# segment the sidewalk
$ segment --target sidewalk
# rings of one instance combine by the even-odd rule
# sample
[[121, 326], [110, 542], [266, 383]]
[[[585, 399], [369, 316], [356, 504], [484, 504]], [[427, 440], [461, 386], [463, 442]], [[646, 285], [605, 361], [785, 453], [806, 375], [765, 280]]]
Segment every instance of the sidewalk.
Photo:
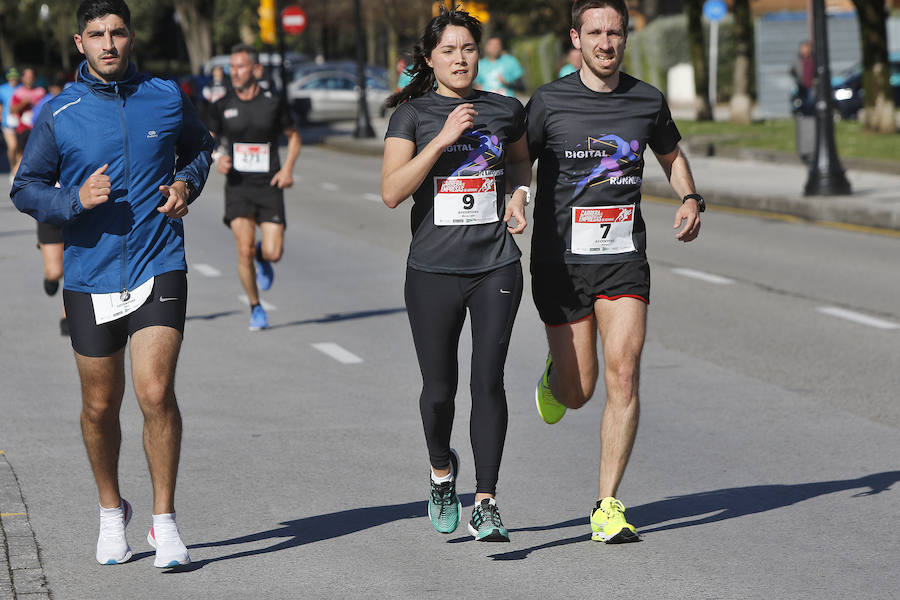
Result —
[[[900, 163], [895, 174], [864, 170], [864, 162], [855, 163], [853, 168], [845, 168], [852, 192], [850, 196], [804, 196], [804, 188], [809, 177], [809, 169], [796, 158], [785, 160], [780, 156], [772, 156], [768, 161], [763, 154], [750, 159], [700, 155], [687, 139], [681, 146], [689, 158], [698, 189], [711, 207], [725, 206], [790, 215], [812, 221], [838, 222], [851, 225], [900, 231]], [[352, 138], [352, 124], [342, 127], [346, 134], [331, 135], [324, 139], [322, 145], [338, 151], [377, 156], [383, 155], [383, 137], [387, 124], [386, 119], [372, 119], [376, 137], [371, 139]], [[647, 152], [643, 186], [643, 193], [675, 199], [675, 195], [651, 152]]]

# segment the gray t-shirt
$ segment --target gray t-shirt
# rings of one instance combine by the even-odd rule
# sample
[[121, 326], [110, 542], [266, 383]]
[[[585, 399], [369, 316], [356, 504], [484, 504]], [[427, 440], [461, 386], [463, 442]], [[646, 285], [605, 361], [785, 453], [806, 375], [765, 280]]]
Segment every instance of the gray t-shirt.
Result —
[[648, 147], [660, 155], [675, 151], [680, 137], [664, 97], [659, 90], [624, 73], [620, 74], [619, 86], [612, 92], [600, 93], [587, 88], [577, 72], [538, 88], [526, 108], [528, 116], [528, 140], [531, 160], [539, 160], [532, 243], [532, 263], [604, 264], [643, 260], [646, 256], [646, 232], [640, 208], [644, 150]]
[[522, 138], [526, 130], [525, 110], [518, 100], [483, 91], [475, 91], [470, 97], [462, 99], [445, 97], [433, 91], [400, 105], [391, 117], [385, 138], [397, 137], [415, 142], [417, 154], [441, 131], [449, 114], [458, 104], [471, 103], [477, 112], [474, 129], [463, 134], [454, 144], [447, 147], [417, 190], [413, 194], [414, 205], [411, 212], [412, 239], [407, 265], [425, 272], [464, 274], [487, 272], [519, 260], [521, 254], [504, 222], [506, 185], [505, 172], [506, 145]]

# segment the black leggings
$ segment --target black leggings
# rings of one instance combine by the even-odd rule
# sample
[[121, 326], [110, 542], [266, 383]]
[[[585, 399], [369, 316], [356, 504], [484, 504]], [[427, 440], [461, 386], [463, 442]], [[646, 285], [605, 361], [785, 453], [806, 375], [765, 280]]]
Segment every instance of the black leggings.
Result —
[[522, 294], [523, 278], [520, 263], [516, 262], [489, 272], [473, 275], [458, 275], [430, 273], [407, 268], [405, 295], [408, 314], [423, 380], [420, 408], [431, 466], [444, 469], [450, 462], [450, 443], [458, 378], [458, 344], [467, 309], [470, 315], [472, 335], [470, 436], [476, 468], [476, 493], [495, 493], [507, 426], [508, 415], [504, 385], [504, 368], [513, 324]]

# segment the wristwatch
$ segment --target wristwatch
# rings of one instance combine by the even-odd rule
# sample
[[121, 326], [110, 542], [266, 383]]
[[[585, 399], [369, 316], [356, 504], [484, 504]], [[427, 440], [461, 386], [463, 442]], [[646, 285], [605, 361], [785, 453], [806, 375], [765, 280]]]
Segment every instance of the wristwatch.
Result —
[[179, 181], [184, 183], [187, 189], [189, 198], [193, 196], [195, 192], [195, 188], [193, 184], [190, 180], [186, 179], [176, 179], [175, 182], [179, 182]]
[[706, 204], [704, 198], [699, 194], [693, 193], [684, 196], [682, 200], [683, 204], [687, 199], [696, 199], [698, 206], [698, 212], [704, 212], [706, 208]]

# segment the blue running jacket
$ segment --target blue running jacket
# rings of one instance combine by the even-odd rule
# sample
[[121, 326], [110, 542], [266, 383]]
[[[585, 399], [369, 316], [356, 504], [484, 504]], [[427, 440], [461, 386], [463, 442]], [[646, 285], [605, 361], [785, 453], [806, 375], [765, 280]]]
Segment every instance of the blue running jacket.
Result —
[[[158, 188], [180, 179], [191, 183], [190, 203], [200, 194], [208, 174], [214, 142], [176, 83], [137, 72], [132, 64], [123, 81], [104, 83], [90, 74], [85, 61], [79, 67], [78, 82], [65, 89], [42, 109], [27, 144], [10, 195], [16, 207], [39, 221], [61, 226], [65, 243], [64, 259], [65, 289], [82, 292], [105, 293], [133, 289], [156, 274], [187, 269], [184, 250], [184, 228], [180, 219], [171, 219], [156, 210], [166, 200]], [[94, 171], [106, 164], [111, 183], [110, 200], [88, 211], [79, 201], [78, 190]]]

